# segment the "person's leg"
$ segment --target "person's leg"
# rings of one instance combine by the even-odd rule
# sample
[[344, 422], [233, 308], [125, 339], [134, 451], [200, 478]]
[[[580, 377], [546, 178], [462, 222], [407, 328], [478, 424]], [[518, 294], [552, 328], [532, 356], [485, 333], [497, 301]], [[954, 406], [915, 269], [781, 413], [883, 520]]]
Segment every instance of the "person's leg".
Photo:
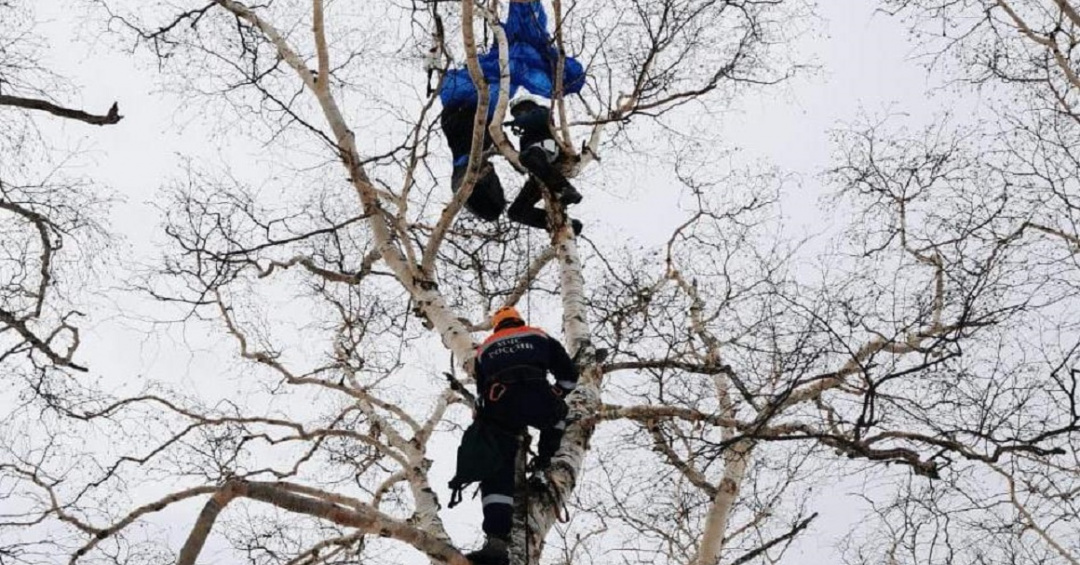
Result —
[[[546, 210], [535, 206], [542, 198], [541, 188], [535, 178], [530, 175], [522, 189], [508, 209], [508, 217], [513, 221], [540, 229], [548, 230], [548, 218]], [[569, 219], [575, 235], [580, 235], [582, 228], [582, 223], [576, 219]]]
[[565, 419], [569, 411], [567, 405], [553, 390], [547, 381], [517, 384], [517, 394], [511, 399], [512, 403], [508, 408], [512, 408], [520, 423], [540, 430], [537, 456], [533, 460], [533, 469], [547, 467], [559, 446], [566, 427]]
[[521, 190], [508, 209], [508, 217], [512, 220], [539, 229], [547, 229], [547, 215], [546, 211], [535, 206], [542, 198], [541, 189], [536, 179], [530, 175], [527, 179]]
[[513, 512], [514, 468], [512, 463], [500, 470], [497, 476], [482, 482], [481, 487], [483, 513], [484, 517], [482, 527], [485, 534], [503, 539], [509, 539], [511, 528]]
[[480, 415], [492, 436], [500, 457], [499, 472], [480, 483], [484, 518], [482, 529], [488, 536], [508, 539], [511, 529], [513, 510], [513, 498], [515, 483], [515, 465], [518, 448], [518, 437], [524, 428], [517, 420], [513, 389], [508, 389], [494, 400], [487, 399]]
[[520, 160], [523, 166], [553, 192], [556, 197], [565, 205], [576, 204], [582, 200], [582, 196], [569, 182], [559, 169], [549, 161], [549, 153], [537, 144], [525, 148], [520, 154]]
[[552, 391], [547, 399], [548, 410], [553, 424], [541, 428], [537, 449], [537, 455], [533, 460], [532, 467], [537, 470], [544, 469], [550, 466], [551, 460], [559, 448], [567, 426], [567, 417], [569, 409], [566, 403]]
[[566, 420], [561, 420], [552, 427], [541, 430], [538, 445], [538, 452], [532, 463], [533, 470], [542, 470], [549, 467], [554, 456], [561, 444], [567, 424]]
[[445, 108], [440, 115], [440, 125], [455, 161], [455, 166], [462, 165], [459, 161], [463, 159], [467, 160], [470, 151], [473, 131], [476, 106], [469, 106]]
[[482, 505], [484, 517], [482, 527], [485, 534], [490, 538], [509, 540], [512, 525], [515, 478], [515, 463], [518, 447], [518, 433], [514, 430], [502, 429], [495, 432], [502, 463], [496, 475], [481, 482]]
[[[506, 208], [505, 195], [499, 177], [490, 163], [484, 163], [472, 192], [466, 202], [466, 208], [475, 215], [482, 219], [491, 222], [497, 221]], [[460, 176], [464, 177], [464, 170]], [[453, 192], [457, 191], [456, 185]]]
[[[454, 166], [451, 181], [452, 192], [457, 192], [466, 175], [474, 128], [476, 106], [461, 107], [444, 109], [440, 117], [440, 124], [454, 158]], [[471, 194], [466, 202], [466, 208], [475, 215], [487, 221], [496, 221], [505, 209], [506, 205], [503, 189], [493, 166], [488, 162], [484, 162]], [[484, 149], [490, 147], [493, 143], [489, 135], [485, 134]]]

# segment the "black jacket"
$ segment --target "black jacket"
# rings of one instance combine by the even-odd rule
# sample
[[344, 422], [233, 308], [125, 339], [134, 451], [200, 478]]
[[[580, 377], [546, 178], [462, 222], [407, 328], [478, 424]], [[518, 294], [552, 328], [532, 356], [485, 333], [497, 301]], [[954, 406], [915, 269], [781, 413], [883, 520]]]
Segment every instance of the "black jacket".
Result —
[[550, 112], [548, 108], [532, 103], [526, 103], [523, 108], [514, 112], [514, 119], [508, 124], [520, 132], [519, 150], [524, 151], [530, 147], [554, 139], [551, 131], [550, 118]]
[[567, 393], [576, 387], [579, 375], [576, 366], [560, 342], [550, 337], [540, 329], [526, 326], [498, 330], [478, 348], [476, 372], [478, 389], [483, 396], [494, 382], [505, 382], [523, 379], [546, 379], [545, 375], [549, 372], [555, 377], [557, 386]]

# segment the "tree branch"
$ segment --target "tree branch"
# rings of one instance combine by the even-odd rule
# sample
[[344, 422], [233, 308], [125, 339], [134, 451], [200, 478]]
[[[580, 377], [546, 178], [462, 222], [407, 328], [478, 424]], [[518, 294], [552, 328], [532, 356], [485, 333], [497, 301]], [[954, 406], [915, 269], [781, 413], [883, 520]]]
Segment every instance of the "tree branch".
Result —
[[819, 514], [815, 512], [814, 514], [797, 524], [788, 532], [771, 540], [765, 544], [751, 551], [732, 562], [731, 565], [741, 565], [749, 562], [778, 544], [791, 540], [796, 535], [803, 530], [805, 530], [809, 525]]
[[0, 94], [0, 106], [10, 106], [46, 112], [65, 118], [80, 121], [94, 125], [110, 125], [118, 123], [123, 117], [118, 112], [118, 106], [115, 102], [105, 115], [95, 115], [79, 110], [63, 107], [41, 99], [27, 98]]

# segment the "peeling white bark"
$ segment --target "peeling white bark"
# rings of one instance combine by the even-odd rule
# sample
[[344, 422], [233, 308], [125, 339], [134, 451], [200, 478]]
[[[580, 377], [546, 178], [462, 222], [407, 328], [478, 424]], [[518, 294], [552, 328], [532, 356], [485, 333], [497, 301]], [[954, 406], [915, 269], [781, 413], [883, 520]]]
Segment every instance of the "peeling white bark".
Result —
[[[585, 301], [583, 267], [571, 229], [565, 226], [556, 236], [557, 259], [559, 263], [563, 306], [563, 330], [568, 350], [573, 357], [580, 353], [593, 354]], [[598, 385], [594, 381], [590, 385]]]
[[702, 534], [702, 541], [695, 561], [696, 565], [716, 565], [719, 561], [720, 553], [723, 549], [732, 510], [740, 492], [741, 484], [745, 477], [752, 446], [751, 441], [743, 440], [732, 445], [725, 455], [724, 473], [716, 494], [711, 503]]

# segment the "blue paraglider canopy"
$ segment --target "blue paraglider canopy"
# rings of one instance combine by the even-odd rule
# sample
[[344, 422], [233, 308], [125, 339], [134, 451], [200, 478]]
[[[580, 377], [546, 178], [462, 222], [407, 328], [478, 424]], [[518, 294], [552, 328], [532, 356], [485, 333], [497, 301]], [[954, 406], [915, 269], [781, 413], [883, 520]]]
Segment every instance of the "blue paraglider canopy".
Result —
[[[510, 97], [514, 96], [520, 87], [532, 93], [549, 99], [554, 96], [555, 84], [554, 77], [560, 57], [547, 30], [547, 16], [540, 1], [534, 0], [530, 2], [513, 2], [509, 4], [509, 11], [506, 21], [502, 25], [507, 37], [510, 80]], [[447, 73], [439, 94], [444, 108], [455, 108], [465, 106], [475, 106], [477, 102], [477, 90], [471, 79], [467, 68], [458, 68]], [[494, 44], [477, 58], [488, 86], [490, 99], [489, 113], [493, 113], [498, 100], [499, 78], [500, 72], [498, 44]], [[565, 60], [563, 80], [563, 94], [572, 94], [581, 91], [585, 81], [585, 71], [580, 62], [568, 56]]]

